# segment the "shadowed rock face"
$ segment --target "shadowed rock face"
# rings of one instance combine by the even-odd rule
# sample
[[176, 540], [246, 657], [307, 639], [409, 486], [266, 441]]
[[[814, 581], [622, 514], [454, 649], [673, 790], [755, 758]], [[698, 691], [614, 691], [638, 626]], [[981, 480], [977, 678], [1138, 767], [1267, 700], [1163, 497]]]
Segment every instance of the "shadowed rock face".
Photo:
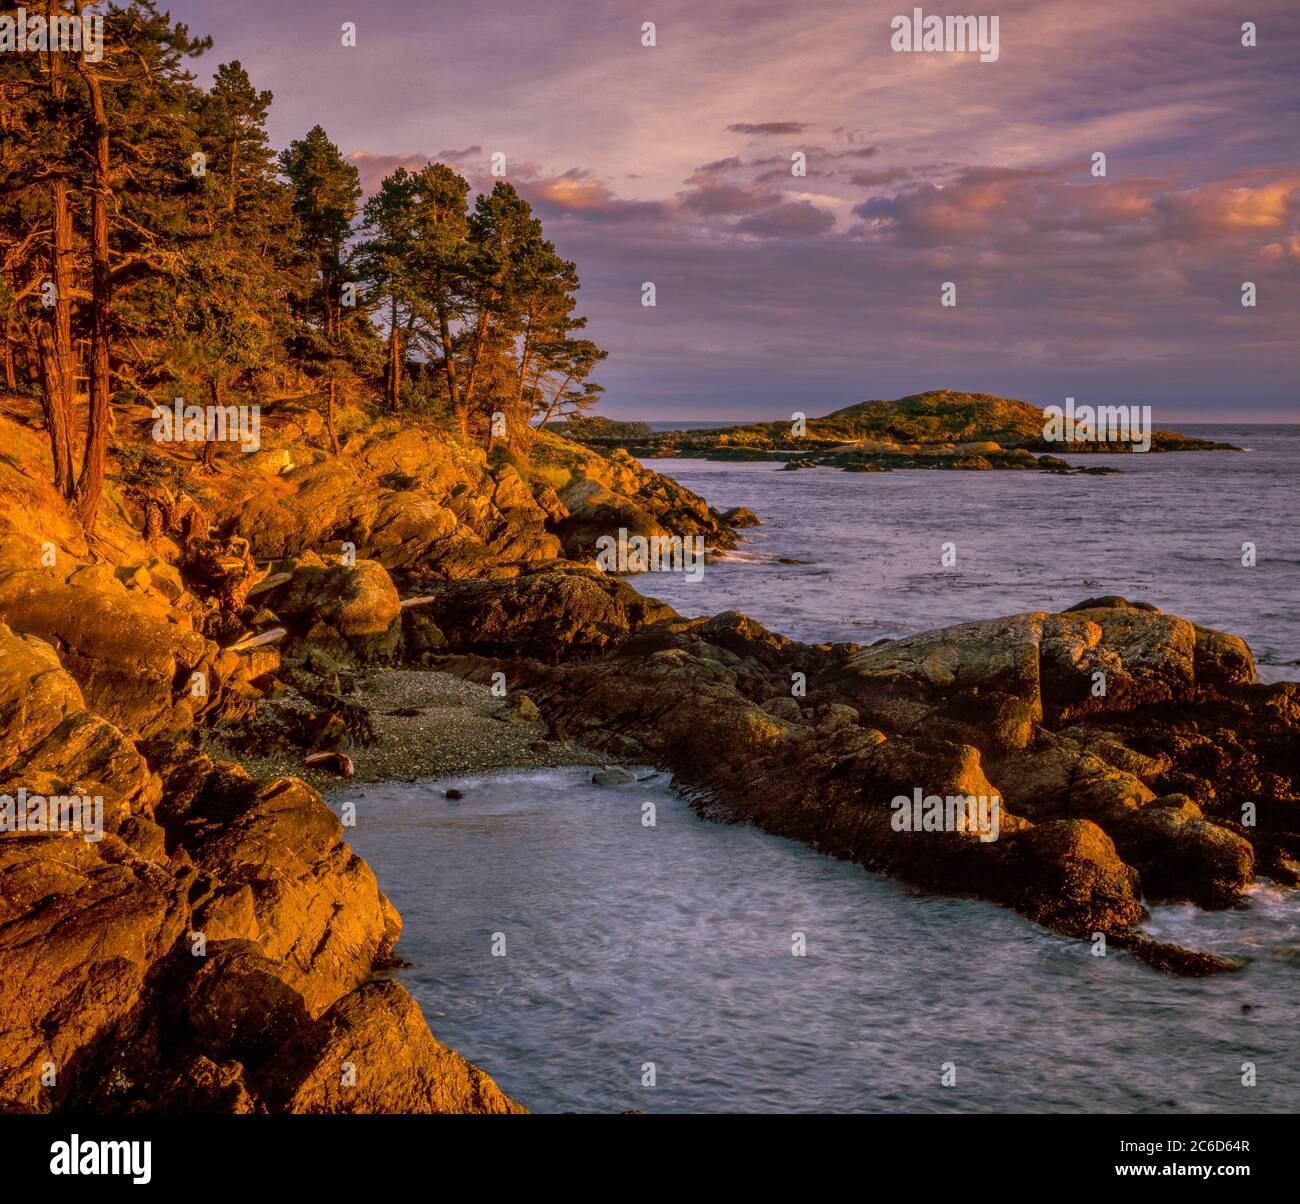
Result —
[[[626, 639], [629, 633], [647, 624], [676, 615], [672, 608], [640, 594], [624, 582], [595, 570], [569, 566], [535, 569], [516, 578], [419, 583], [418, 588], [431, 601], [402, 615], [410, 649], [431, 650], [448, 643], [460, 650], [483, 654], [511, 654], [523, 646], [542, 659], [550, 661], [602, 652]], [[439, 638], [433, 640], [430, 629], [436, 629]]]
[[[1105, 931], [1161, 967], [1197, 974], [1225, 967], [1215, 959], [1186, 956], [1132, 937], [1128, 930], [1145, 915], [1142, 899], [1182, 899], [1210, 907], [1228, 905], [1261, 871], [1287, 884], [1300, 883], [1300, 742], [1296, 741], [1300, 689], [1292, 683], [1256, 686], [1250, 653], [1240, 640], [1120, 599], [1104, 599], [1063, 614], [1033, 613], [957, 626], [863, 649], [795, 645], [734, 612], [708, 620], [666, 619], [632, 634], [622, 646], [596, 661], [553, 667], [523, 660], [514, 667], [554, 721], [598, 747], [616, 749], [664, 765], [712, 816], [742, 819], [938, 891], [974, 894], [1006, 904], [1049, 927], [1077, 937]], [[923, 796], [998, 796], [1001, 804], [999, 837], [987, 842], [971, 831], [895, 831], [892, 800], [919, 790]], [[806, 698], [790, 694], [795, 673], [806, 675]]]

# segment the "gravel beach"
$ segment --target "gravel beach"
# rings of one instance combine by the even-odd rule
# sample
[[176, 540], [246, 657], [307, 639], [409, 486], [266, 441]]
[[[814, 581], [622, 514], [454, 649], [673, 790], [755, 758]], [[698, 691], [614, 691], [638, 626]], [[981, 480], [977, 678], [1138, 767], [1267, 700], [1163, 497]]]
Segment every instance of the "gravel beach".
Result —
[[[544, 721], [517, 717], [518, 693], [504, 699], [495, 698], [487, 687], [437, 670], [386, 669], [357, 674], [355, 699], [367, 706], [376, 739], [368, 745], [346, 750], [355, 767], [354, 781], [370, 782], [442, 777], [504, 768], [537, 768], [610, 764], [609, 759], [575, 744], [548, 739]], [[324, 792], [339, 785], [343, 779], [337, 772], [303, 765], [301, 757], [259, 756], [231, 749], [223, 752], [258, 778], [291, 773]]]

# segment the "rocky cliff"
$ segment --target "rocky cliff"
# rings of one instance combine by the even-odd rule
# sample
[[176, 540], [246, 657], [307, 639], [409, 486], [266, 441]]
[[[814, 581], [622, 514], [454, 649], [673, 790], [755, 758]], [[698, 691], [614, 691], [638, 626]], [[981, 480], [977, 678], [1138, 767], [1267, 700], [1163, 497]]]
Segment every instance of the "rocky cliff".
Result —
[[[46, 447], [33, 406], [11, 398], [0, 427], [0, 794], [12, 799], [0, 845], [0, 1105], [13, 1110], [328, 1111], [522, 1111], [485, 1074], [437, 1042], [403, 988], [375, 977], [394, 962], [401, 920], [317, 791], [292, 776], [264, 782], [199, 750], [211, 732], [256, 728], [259, 709], [294, 682], [303, 687], [299, 753], [344, 746], [364, 729], [364, 716], [337, 694], [339, 667], [419, 657], [419, 630], [406, 624], [393, 575], [489, 584], [565, 554], [590, 559], [587, 534], [607, 521], [645, 530], [686, 524], [722, 544], [735, 537], [702, 500], [622, 456], [607, 458], [575, 447], [545, 481], [423, 430], [380, 425], [333, 457], [313, 447], [310, 435], [272, 417], [261, 452], [220, 458], [215, 473], [198, 474], [188, 448], [148, 445], [146, 412], [121, 411], [118, 465], [95, 537], [88, 541], [48, 482]], [[13, 827], [44, 798], [103, 798], [102, 835]]]

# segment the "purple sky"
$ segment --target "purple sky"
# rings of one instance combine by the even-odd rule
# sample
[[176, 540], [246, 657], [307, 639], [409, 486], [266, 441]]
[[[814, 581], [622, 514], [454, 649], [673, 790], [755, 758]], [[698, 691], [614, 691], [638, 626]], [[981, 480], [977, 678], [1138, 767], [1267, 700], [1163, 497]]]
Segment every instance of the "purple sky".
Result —
[[[708, 0], [459, 0], [175, 0], [171, 13], [217, 41], [198, 69], [204, 83], [219, 62], [240, 58], [258, 85], [275, 92], [270, 133], [278, 147], [320, 122], [371, 186], [395, 166], [444, 159], [479, 187], [491, 186], [490, 154], [504, 152], [508, 177], [535, 206], [560, 251], [578, 263], [590, 336], [612, 353], [600, 372], [609, 416], [651, 418], [773, 418], [943, 387], [992, 392], [1045, 405], [1064, 401], [1152, 403], [1156, 421], [1299, 421], [1300, 219], [1300, 7], [1291, 0], [1088, 0], [951, 0], [924, 13], [999, 15], [999, 60], [958, 53], [893, 53], [890, 20], [913, 9], [899, 0]], [[1259, 45], [1241, 46], [1241, 21], [1256, 22]], [[355, 21], [358, 46], [341, 46], [340, 24]], [[957, 283], [957, 307], [939, 305], [943, 282]], [[1257, 284], [1258, 306], [1241, 306], [1242, 282]], [[642, 21], [656, 23], [657, 46], [642, 46]], [[656, 283], [656, 308], [641, 306], [644, 281]], [[1106, 178], [1090, 174], [1095, 151], [1107, 154]], [[793, 152], [806, 154], [807, 177], [791, 175]]]

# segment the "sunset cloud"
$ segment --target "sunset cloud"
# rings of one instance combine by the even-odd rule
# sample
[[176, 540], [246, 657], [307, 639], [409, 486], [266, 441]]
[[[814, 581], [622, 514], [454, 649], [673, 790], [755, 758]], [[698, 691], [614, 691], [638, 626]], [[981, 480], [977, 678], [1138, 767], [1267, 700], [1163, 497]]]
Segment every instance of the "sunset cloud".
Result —
[[[1164, 0], [1098, 9], [1067, 0], [1002, 0], [999, 61], [960, 55], [893, 54], [888, 45], [896, 4], [810, 0], [796, 8], [770, 0], [660, 1], [657, 46], [647, 49], [619, 0], [535, 6], [516, 0], [471, 9], [448, 0], [393, 0], [360, 22], [357, 47], [341, 50], [336, 33], [351, 0], [169, 2], [174, 14], [217, 41], [201, 67], [240, 57], [258, 85], [276, 92], [271, 134], [281, 146], [320, 120], [372, 189], [393, 168], [446, 160], [480, 190], [492, 187], [491, 155], [505, 154], [508, 177], [533, 204], [562, 254], [578, 263], [589, 334], [611, 353], [600, 373], [611, 415], [762, 416], [918, 391], [937, 381], [1042, 401], [1084, 393], [1101, 402], [1159, 401], [1188, 416], [1230, 404], [1239, 415], [1295, 416], [1299, 298], [1294, 62], [1300, 59], [1300, 25], [1286, 0], [1252, 3], [1260, 44], [1248, 49], [1219, 0]], [[659, 300], [653, 311], [639, 305], [641, 283], [655, 281]], [[1240, 284], [1258, 284], [1261, 305], [1242, 310]], [[943, 281], [958, 284], [957, 309], [938, 306]], [[1091, 174], [1095, 153], [1106, 154], [1106, 176]]]

